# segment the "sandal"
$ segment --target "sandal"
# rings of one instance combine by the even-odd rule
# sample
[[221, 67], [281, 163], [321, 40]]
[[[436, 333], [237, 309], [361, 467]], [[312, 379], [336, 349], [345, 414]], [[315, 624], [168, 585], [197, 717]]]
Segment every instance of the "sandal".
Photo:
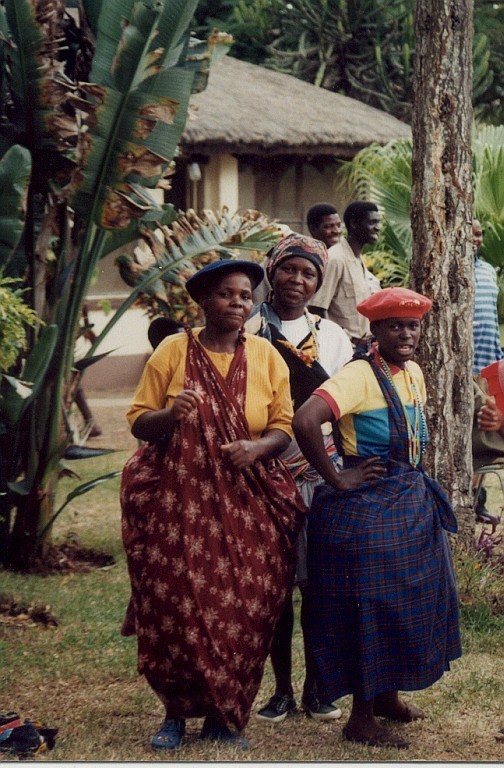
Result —
[[151, 743], [152, 748], [157, 749], [162, 749], [173, 750], [180, 747], [185, 730], [185, 720], [179, 719], [169, 719], [164, 721], [164, 722], [156, 733], [152, 738]]

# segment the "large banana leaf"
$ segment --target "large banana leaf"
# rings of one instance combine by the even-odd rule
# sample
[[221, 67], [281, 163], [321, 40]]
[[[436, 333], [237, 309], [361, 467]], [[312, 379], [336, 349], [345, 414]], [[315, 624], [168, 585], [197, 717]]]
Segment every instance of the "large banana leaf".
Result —
[[[103, 5], [107, 5], [103, 0], [81, 0], [87, 23], [96, 39], [98, 32], [98, 23], [101, 10]], [[126, 1], [122, 7], [127, 7]]]
[[265, 216], [255, 211], [247, 211], [230, 215], [225, 212], [219, 215], [207, 210], [200, 217], [190, 210], [174, 222], [172, 228], [162, 227], [158, 235], [151, 241], [155, 246], [150, 259], [139, 260], [134, 257], [118, 257], [121, 274], [129, 286], [135, 286], [129, 297], [116, 312], [92, 344], [87, 354], [91, 356], [128, 309], [135, 303], [141, 303], [145, 308], [158, 303], [166, 307], [166, 313], [170, 312], [166, 291], [169, 284], [182, 285], [180, 274], [183, 269], [188, 275], [195, 270], [194, 263], [200, 255], [215, 251], [227, 258], [236, 256], [235, 249], [264, 253], [282, 236], [281, 230]]
[[[76, 179], [76, 192], [72, 202], [81, 215], [94, 208], [93, 219], [99, 226], [109, 229], [128, 228], [153, 208], [153, 203], [134, 185], [140, 183], [142, 187], [156, 187], [165, 174], [174, 154], [186, 120], [189, 97], [197, 70], [208, 69], [209, 53], [191, 59], [190, 64], [179, 58], [189, 50], [187, 33], [182, 35], [197, 3], [193, 2], [137, 2], [124, 4], [121, 0], [112, 0], [103, 5], [99, 20], [96, 52], [90, 77], [92, 84], [88, 89], [89, 128], [85, 136], [86, 166]], [[121, 14], [128, 15], [128, 24], [119, 24]]]
[[6, 266], [20, 239], [23, 231], [27, 192], [31, 171], [31, 157], [29, 151], [18, 144], [9, 149], [0, 161], [0, 270]]
[[5, 0], [5, 9], [9, 32], [13, 42], [9, 50], [11, 60], [10, 94], [13, 101], [13, 118], [1, 132], [29, 148], [33, 155], [37, 156], [37, 176], [32, 180], [34, 184], [45, 187], [48, 181], [61, 173], [67, 162], [62, 151], [62, 141], [65, 142], [72, 119], [68, 114], [70, 96], [72, 92], [71, 83], [62, 72], [58, 54], [59, 41], [51, 33], [63, 15], [65, 3], [60, 0], [48, 0], [45, 14], [40, 13], [37, 3], [26, 0]]
[[34, 4], [27, 0], [5, 0], [5, 10], [9, 31], [14, 43], [10, 50], [10, 54], [13, 60], [11, 83], [11, 92], [16, 113], [17, 128], [20, 134], [28, 135], [28, 128], [29, 114], [34, 116], [33, 123], [37, 125], [36, 112], [39, 106], [37, 95], [38, 90], [37, 86], [43, 77], [40, 65], [41, 61], [36, 59], [41, 54], [45, 41], [41, 26], [37, 23]]
[[[9, 32], [5, 7], [0, 4], [0, 101], [5, 101], [5, 95], [7, 87], [7, 76], [8, 46]], [[0, 132], [0, 156], [4, 155], [7, 150], [12, 145], [13, 141], [7, 137], [4, 137]]]

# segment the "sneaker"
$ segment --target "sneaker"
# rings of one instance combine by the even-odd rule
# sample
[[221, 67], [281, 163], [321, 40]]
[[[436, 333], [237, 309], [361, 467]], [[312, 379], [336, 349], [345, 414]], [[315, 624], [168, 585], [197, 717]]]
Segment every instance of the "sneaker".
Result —
[[325, 721], [339, 719], [342, 715], [341, 709], [330, 703], [328, 704], [321, 702], [317, 695], [312, 693], [302, 698], [302, 707], [308, 717], [318, 720]]
[[287, 716], [295, 712], [297, 707], [294, 698], [288, 695], [279, 695], [275, 694], [265, 706], [258, 710], [256, 714], [257, 718], [272, 722], [278, 723], [285, 720]]

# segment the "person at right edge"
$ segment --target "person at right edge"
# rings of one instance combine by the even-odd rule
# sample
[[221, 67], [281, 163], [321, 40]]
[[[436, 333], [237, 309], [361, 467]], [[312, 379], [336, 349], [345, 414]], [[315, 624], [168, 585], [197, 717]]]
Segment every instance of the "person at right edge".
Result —
[[478, 376], [483, 368], [503, 358], [501, 346], [497, 303], [499, 290], [496, 270], [492, 265], [479, 257], [479, 252], [483, 242], [484, 231], [478, 219], [472, 219], [472, 234], [475, 276], [473, 333], [474, 347], [473, 374]]
[[[425, 718], [423, 710], [399, 696], [398, 692], [425, 689], [438, 680], [461, 653], [456, 584], [446, 531], [456, 533], [457, 521], [444, 490], [422, 469], [421, 456], [428, 439], [424, 413], [425, 385], [420, 367], [412, 360], [419, 340], [421, 320], [433, 301], [407, 288], [385, 288], [358, 305], [358, 311], [367, 318], [376, 341], [368, 354], [357, 355], [339, 372], [322, 384], [294, 415], [293, 430], [306, 459], [327, 482], [317, 487], [308, 520], [308, 544], [309, 640], [317, 668], [319, 689], [330, 702], [352, 693], [352, 711], [342, 733], [347, 740], [381, 747], [408, 748], [408, 742], [376, 718], [406, 723]], [[320, 425], [333, 418], [339, 421], [344, 467], [338, 474], [324, 452]]]

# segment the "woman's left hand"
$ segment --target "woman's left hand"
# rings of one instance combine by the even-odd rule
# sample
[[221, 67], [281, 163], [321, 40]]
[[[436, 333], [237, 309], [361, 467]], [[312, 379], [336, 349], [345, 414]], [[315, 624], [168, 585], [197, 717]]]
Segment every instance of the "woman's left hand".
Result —
[[241, 439], [221, 446], [222, 452], [227, 455], [235, 467], [241, 469], [251, 465], [258, 458], [259, 450], [258, 441]]

